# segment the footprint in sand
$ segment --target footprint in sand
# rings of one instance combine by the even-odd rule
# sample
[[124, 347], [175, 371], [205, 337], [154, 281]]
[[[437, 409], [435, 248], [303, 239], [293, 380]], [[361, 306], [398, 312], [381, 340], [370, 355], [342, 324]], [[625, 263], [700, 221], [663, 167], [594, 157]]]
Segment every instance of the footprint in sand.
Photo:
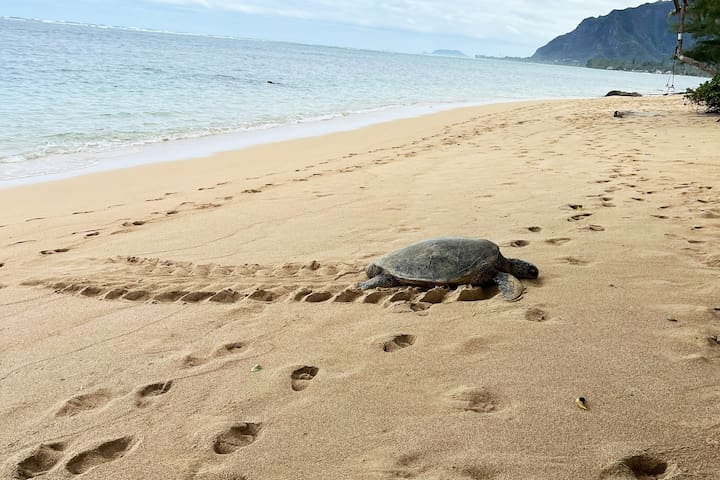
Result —
[[185, 356], [182, 361], [182, 366], [186, 368], [190, 368], [199, 366], [207, 362], [207, 357], [202, 357], [190, 354]]
[[303, 366], [293, 371], [291, 375], [291, 386], [292, 390], [297, 391], [301, 391], [305, 389], [309, 386], [309, 382], [316, 376], [319, 371], [319, 367], [309, 366]]
[[57, 248], [59, 249], [45, 250], [39, 251], [43, 255], [51, 255], [57, 253], [64, 253], [69, 251], [69, 248]]
[[705, 258], [703, 262], [706, 266], [708, 266], [712, 268], [719, 268], [720, 266], [720, 254], [710, 254], [705, 257]]
[[558, 259], [562, 261], [563, 262], [572, 265], [580, 266], [584, 266], [589, 265], [588, 261], [571, 256], [566, 256], [568, 257], [562, 257]]
[[605, 229], [603, 226], [595, 224], [591, 224], [584, 228], [585, 230], [594, 231], [604, 231]]
[[509, 246], [517, 248], [525, 247], [525, 246], [529, 245], [530, 242], [525, 240], [514, 240], [509, 243]]
[[408, 334], [402, 334], [394, 337], [390, 340], [384, 342], [383, 347], [383, 351], [388, 353], [396, 351], [410, 346], [414, 344], [416, 340], [416, 336]]
[[550, 318], [546, 311], [538, 307], [533, 307], [526, 310], [525, 315], [525, 319], [529, 321], [538, 322], [542, 322], [547, 320]]
[[534, 233], [540, 232], [542, 229], [541, 227], [537, 226], [529, 226], [531, 227], [527, 227], [527, 230]]
[[53, 469], [60, 461], [66, 448], [66, 444], [61, 442], [56, 443], [43, 444], [36, 448], [33, 453], [17, 464], [14, 477], [22, 479], [28, 479], [42, 475]]
[[75, 396], [66, 401], [60, 409], [54, 415], [58, 417], [68, 416], [70, 417], [91, 410], [97, 409], [102, 407], [110, 401], [113, 397], [112, 392], [108, 389], [101, 389], [94, 392]]
[[554, 238], [546, 239], [545, 242], [552, 245], [559, 246], [557, 245], [562, 245], [572, 240], [568, 237], [556, 237], [558, 238]]
[[156, 383], [144, 386], [135, 393], [135, 405], [140, 408], [142, 408], [150, 404], [153, 398], [165, 394], [171, 389], [173, 383], [170, 379], [170, 381]]
[[487, 352], [488, 346], [492, 341], [480, 336], [474, 337], [469, 337], [464, 341], [458, 344], [455, 344], [452, 351], [461, 354], [477, 354]]
[[592, 215], [592, 213], [582, 213], [571, 216], [566, 220], [570, 221], [574, 221], [573, 222], [582, 220]]
[[390, 478], [445, 478], [479, 480], [490, 480], [497, 477], [499, 473], [492, 469], [476, 465], [457, 465], [453, 464], [451, 468], [436, 463], [430, 460], [425, 453], [412, 453], [399, 456], [386, 471]]
[[66, 465], [66, 470], [75, 475], [80, 475], [99, 465], [113, 461], [122, 458], [129, 450], [133, 443], [133, 436], [127, 436], [105, 442], [93, 448], [80, 453], [71, 458]]
[[213, 352], [212, 356], [216, 358], [223, 357], [227, 355], [235, 354], [246, 351], [247, 347], [244, 343], [240, 342], [231, 342], [222, 345], [216, 348]]
[[470, 411], [478, 413], [490, 413], [498, 411], [502, 408], [502, 403], [500, 399], [494, 392], [482, 387], [468, 388], [464, 386], [447, 394], [446, 398], [449, 403], [456, 409], [464, 411]]
[[215, 453], [223, 455], [232, 453], [241, 448], [248, 446], [256, 440], [262, 428], [262, 423], [239, 423], [234, 425], [217, 436], [213, 443], [213, 449]]
[[221, 358], [247, 351], [247, 345], [241, 342], [229, 342], [214, 349], [210, 355], [203, 356], [196, 354], [190, 354], [185, 356], [182, 361], [182, 366], [186, 368], [190, 368], [202, 365], [215, 358]]
[[600, 479], [607, 479], [616, 478], [620, 475], [623, 478], [648, 479], [654, 479], [668, 471], [668, 462], [646, 453], [640, 453], [640, 454], [628, 456], [621, 459], [612, 465], [604, 469], [601, 474]]

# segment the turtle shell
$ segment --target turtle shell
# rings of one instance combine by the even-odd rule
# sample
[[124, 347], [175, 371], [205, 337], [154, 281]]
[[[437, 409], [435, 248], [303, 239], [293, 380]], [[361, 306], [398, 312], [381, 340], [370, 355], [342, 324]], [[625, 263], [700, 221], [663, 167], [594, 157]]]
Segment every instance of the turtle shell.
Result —
[[421, 241], [385, 255], [373, 263], [403, 282], [418, 284], [438, 284], [455, 285], [469, 283], [483, 283], [491, 280], [497, 272], [498, 261], [501, 256], [498, 245], [488, 240], [456, 237], [445, 237]]

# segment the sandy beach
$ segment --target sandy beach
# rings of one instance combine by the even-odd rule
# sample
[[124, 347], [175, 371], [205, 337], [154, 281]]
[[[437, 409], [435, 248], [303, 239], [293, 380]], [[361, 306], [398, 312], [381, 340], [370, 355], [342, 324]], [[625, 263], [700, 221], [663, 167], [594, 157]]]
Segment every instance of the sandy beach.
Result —
[[[264, 480], [297, 479], [718, 479], [720, 468], [720, 124], [674, 96], [514, 103], [456, 110], [323, 136], [255, 147], [205, 158], [147, 165], [0, 191], [0, 478]], [[355, 287], [374, 258], [416, 241], [437, 236], [479, 237], [497, 242], [506, 257], [530, 260], [541, 270], [539, 279], [522, 281], [527, 290], [519, 302], [505, 302], [492, 287], [463, 295], [464, 288], [431, 296], [421, 289], [406, 287], [359, 292]]]

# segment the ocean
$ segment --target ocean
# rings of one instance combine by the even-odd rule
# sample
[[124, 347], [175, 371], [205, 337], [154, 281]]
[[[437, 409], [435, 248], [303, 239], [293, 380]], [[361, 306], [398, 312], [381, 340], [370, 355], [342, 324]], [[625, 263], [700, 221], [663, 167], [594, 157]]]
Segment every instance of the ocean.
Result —
[[[615, 88], [650, 94], [665, 93], [669, 75], [610, 71], [498, 60], [415, 55], [220, 37], [145, 31], [122, 28], [8, 18], [0, 18], [0, 171], [0, 186], [152, 161], [198, 156], [253, 144], [353, 128], [390, 119], [413, 116], [461, 106], [530, 99], [598, 97]], [[673, 79], [676, 92], [698, 85], [704, 79], [678, 76]]]

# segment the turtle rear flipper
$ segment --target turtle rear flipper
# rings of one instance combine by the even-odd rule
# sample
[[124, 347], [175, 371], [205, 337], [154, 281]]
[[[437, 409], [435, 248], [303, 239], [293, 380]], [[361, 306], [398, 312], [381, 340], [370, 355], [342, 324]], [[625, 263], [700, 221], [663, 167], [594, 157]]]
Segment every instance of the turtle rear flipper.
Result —
[[524, 286], [522, 284], [517, 278], [510, 274], [503, 272], [498, 272], [493, 280], [497, 284], [501, 294], [506, 301], [515, 301], [520, 300], [525, 290]]

